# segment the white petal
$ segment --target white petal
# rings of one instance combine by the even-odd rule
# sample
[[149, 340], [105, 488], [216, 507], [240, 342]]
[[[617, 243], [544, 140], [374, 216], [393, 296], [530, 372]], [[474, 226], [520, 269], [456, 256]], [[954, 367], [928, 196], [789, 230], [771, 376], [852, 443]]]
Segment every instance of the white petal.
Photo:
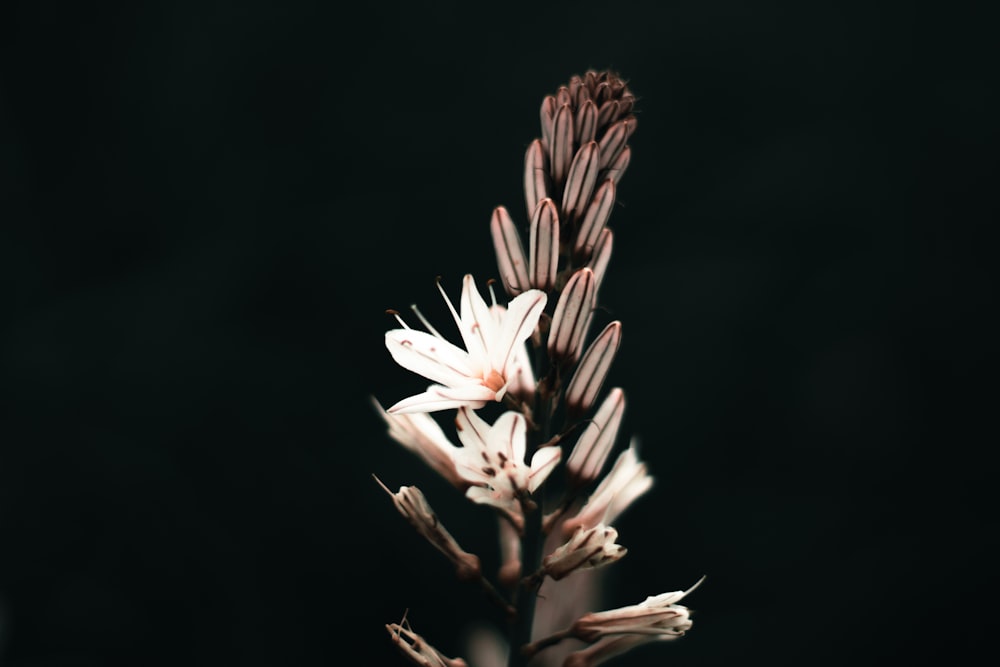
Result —
[[460, 348], [445, 340], [424, 332], [408, 329], [389, 330], [385, 335], [385, 344], [394, 360], [400, 365], [431, 380], [445, 385], [460, 384], [476, 376], [469, 364], [468, 354]]
[[[487, 436], [490, 430], [490, 425], [471, 409], [463, 408], [456, 413], [455, 423], [459, 439], [465, 448], [478, 452], [488, 451], [487, 446]], [[483, 463], [482, 458], [477, 456], [479, 466]]]
[[460, 305], [461, 333], [473, 363], [483, 374], [491, 370], [486, 368], [490, 358], [490, 347], [496, 336], [496, 328], [489, 307], [478, 290], [472, 274], [465, 274], [463, 281], [463, 286]]
[[519, 466], [523, 464], [526, 451], [526, 429], [524, 417], [519, 413], [509, 410], [498, 418], [487, 436], [487, 444], [490, 451], [494, 453], [501, 453], [508, 460], [512, 461]]
[[[387, 410], [390, 414], [404, 414], [422, 412], [430, 412], [457, 408], [467, 406], [475, 409], [485, 406], [488, 401], [472, 398], [465, 398], [454, 393], [445, 396], [441, 391], [451, 389], [440, 385], [432, 385], [427, 391], [399, 401]], [[453, 392], [460, 392], [460, 389], [454, 389]], [[471, 388], [467, 393], [472, 396]]]
[[508, 310], [503, 323], [503, 328], [498, 337], [495, 350], [491, 350], [493, 366], [495, 370], [502, 370], [506, 376], [511, 362], [515, 356], [514, 352], [516, 347], [525, 343], [532, 334], [545, 307], [547, 299], [546, 293], [532, 288], [511, 300], [508, 305]]
[[560, 461], [562, 452], [560, 447], [556, 446], [548, 446], [538, 449], [532, 457], [530, 469], [528, 490], [531, 494], [541, 485]]
[[449, 399], [461, 401], [463, 405], [467, 405], [475, 409], [484, 405], [490, 401], [499, 400], [497, 397], [498, 393], [480, 383], [470, 383], [464, 385], [448, 387], [445, 386], [435, 387], [435, 393], [443, 399]]

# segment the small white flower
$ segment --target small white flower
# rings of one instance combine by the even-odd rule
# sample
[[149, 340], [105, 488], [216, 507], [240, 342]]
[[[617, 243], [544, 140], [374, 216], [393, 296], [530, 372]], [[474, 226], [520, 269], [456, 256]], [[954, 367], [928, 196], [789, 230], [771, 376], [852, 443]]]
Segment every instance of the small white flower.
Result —
[[600, 524], [590, 529], [579, 528], [568, 541], [543, 559], [541, 573], [555, 580], [560, 580], [575, 571], [599, 567], [618, 560], [627, 553], [627, 548], [615, 543], [618, 533], [614, 528]]
[[700, 585], [700, 581], [686, 591], [675, 591], [647, 597], [642, 603], [605, 611], [588, 613], [577, 620], [572, 627], [573, 635], [585, 641], [591, 642], [608, 635], [636, 634], [674, 638], [682, 635], [692, 627], [689, 608], [675, 604]]
[[544, 309], [547, 297], [541, 290], [527, 290], [510, 301], [506, 310], [501, 313], [493, 312], [479, 293], [472, 276], [468, 274], [464, 278], [459, 314], [442, 288], [438, 286], [459, 329], [465, 346], [465, 350], [449, 342], [433, 329], [428, 333], [407, 328], [390, 330], [385, 335], [386, 346], [395, 361], [402, 366], [435, 382], [425, 392], [400, 401], [388, 409], [389, 413], [427, 412], [462, 407], [481, 408], [491, 401], [501, 401], [512, 382], [516, 380], [523, 358], [518, 350], [532, 334]]
[[449, 658], [429, 644], [422, 637], [413, 632], [405, 616], [400, 623], [386, 624], [386, 628], [393, 642], [405, 657], [421, 667], [468, 667], [466, 662], [460, 658]]
[[587, 613], [574, 623], [569, 634], [582, 640], [594, 643], [569, 655], [564, 663], [564, 667], [593, 667], [643, 644], [655, 641], [670, 641], [684, 635], [692, 626], [689, 608], [676, 604], [701, 584], [705, 577], [686, 591], [676, 591], [648, 597], [641, 603], [607, 611]]
[[522, 502], [541, 485], [561, 459], [561, 449], [556, 446], [541, 447], [533, 455], [529, 466], [523, 461], [526, 454], [526, 420], [522, 414], [512, 411], [505, 412], [491, 427], [471, 409], [464, 407], [457, 410], [456, 421], [459, 438], [464, 446], [456, 452], [457, 473], [471, 485], [465, 495], [474, 502], [494, 506], [509, 518], [518, 531], [523, 530], [524, 520]]

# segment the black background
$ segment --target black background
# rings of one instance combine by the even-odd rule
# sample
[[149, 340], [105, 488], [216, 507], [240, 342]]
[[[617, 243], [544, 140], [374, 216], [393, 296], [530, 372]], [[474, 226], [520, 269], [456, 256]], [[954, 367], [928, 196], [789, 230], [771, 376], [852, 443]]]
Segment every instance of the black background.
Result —
[[434, 277], [456, 295], [462, 274], [495, 275], [487, 223], [493, 206], [505, 204], [523, 224], [521, 172], [524, 147], [537, 135], [541, 97], [588, 68], [615, 68], [641, 98], [632, 158], [612, 219], [617, 245], [600, 301], [626, 331], [612, 381], [627, 390], [626, 431], [638, 435], [658, 484], [617, 526], [630, 553], [613, 575], [612, 607], [709, 578], [690, 600], [696, 628], [680, 642], [637, 650], [621, 664], [724, 665], [958, 664], [985, 646], [992, 616], [981, 611], [995, 567], [985, 554], [997, 542], [990, 440], [979, 428], [996, 408], [985, 374], [994, 248], [982, 235], [995, 222], [996, 100], [989, 60], [996, 18], [955, 4], [675, 2], [671, 3], [474, 4], [162, 3], [7, 6], [0, 21], [0, 446], [0, 662], [7, 667], [102, 665], [300, 665], [401, 664], [382, 628], [409, 608], [414, 627], [451, 656], [461, 652], [460, 633], [482, 608], [475, 591], [453, 585], [442, 559], [414, 536], [370, 477], [422, 486], [456, 536], [490, 551], [489, 521], [386, 438], [369, 397], [392, 403], [425, 384], [387, 359], [381, 334], [393, 324], [383, 311], [416, 302], [447, 331]]

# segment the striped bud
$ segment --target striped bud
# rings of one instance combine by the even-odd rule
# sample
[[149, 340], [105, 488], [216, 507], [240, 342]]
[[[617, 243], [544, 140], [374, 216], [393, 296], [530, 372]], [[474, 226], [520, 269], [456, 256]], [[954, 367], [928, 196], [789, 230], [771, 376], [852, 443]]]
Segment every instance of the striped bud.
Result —
[[580, 416], [592, 407], [611, 367], [620, 345], [622, 326], [620, 320], [609, 323], [594, 341], [583, 356], [566, 390], [565, 401], [570, 417], [575, 418]]
[[560, 233], [558, 212], [554, 203], [547, 197], [539, 202], [532, 216], [530, 227], [529, 252], [529, 274], [530, 286], [546, 291], [553, 289], [557, 270], [559, 249], [559, 237]]
[[588, 259], [591, 255], [601, 233], [607, 223], [613, 208], [616, 194], [616, 185], [612, 180], [606, 179], [597, 188], [592, 197], [577, 231], [574, 247], [574, 254], [579, 258]]
[[624, 391], [616, 386], [609, 393], [579, 438], [566, 462], [567, 472], [571, 485], [578, 488], [596, 479], [604, 466], [616, 439], [621, 425], [625, 407]]
[[575, 360], [582, 345], [595, 303], [596, 297], [594, 275], [591, 269], [585, 267], [576, 271], [570, 278], [562, 292], [555, 308], [548, 340], [548, 350], [550, 357], [556, 360], [571, 362]]
[[562, 202], [562, 211], [564, 220], [571, 224], [582, 217], [590, 201], [596, 181], [599, 168], [600, 156], [597, 142], [591, 141], [581, 147], [574, 157], [568, 172]]
[[490, 227], [498, 266], [504, 288], [509, 295], [516, 296], [529, 288], [528, 268], [520, 238], [511, 217], [503, 206], [498, 206], [493, 213]]
[[551, 186], [547, 153], [541, 140], [535, 139], [529, 146], [526, 152], [525, 159], [524, 185], [527, 214], [531, 216], [539, 201], [550, 196]]

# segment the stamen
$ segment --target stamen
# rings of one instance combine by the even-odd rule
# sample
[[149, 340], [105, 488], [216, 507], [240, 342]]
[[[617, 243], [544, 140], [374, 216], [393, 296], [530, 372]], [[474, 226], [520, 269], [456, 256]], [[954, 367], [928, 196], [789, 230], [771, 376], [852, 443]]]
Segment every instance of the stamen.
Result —
[[444, 338], [430, 323], [423, 315], [416, 304], [411, 304], [410, 308], [429, 332], [439, 338]]
[[387, 309], [385, 313], [394, 317], [401, 326], [405, 329], [411, 329], [402, 318], [399, 312], [393, 309]]

